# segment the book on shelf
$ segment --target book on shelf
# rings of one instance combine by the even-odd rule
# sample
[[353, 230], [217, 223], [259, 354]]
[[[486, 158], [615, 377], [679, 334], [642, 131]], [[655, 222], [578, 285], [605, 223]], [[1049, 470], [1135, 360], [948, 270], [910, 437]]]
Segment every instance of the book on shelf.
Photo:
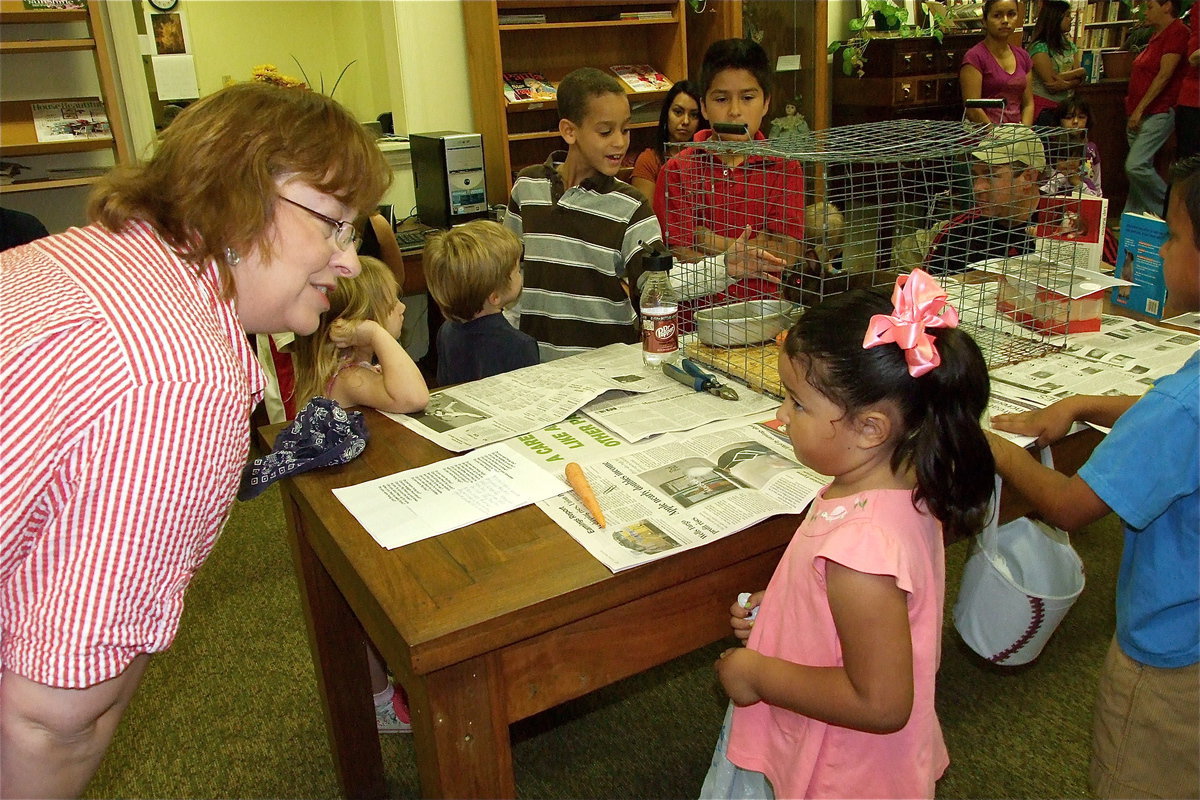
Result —
[[102, 100], [98, 98], [85, 100], [31, 102], [34, 128], [38, 143], [63, 142], [111, 138], [112, 133]]
[[1167, 238], [1167, 226], [1164, 220], [1152, 214], [1144, 213], [1123, 213], [1121, 219], [1121, 226], [1116, 268], [1118, 277], [1134, 282], [1134, 286], [1122, 286], [1114, 289], [1111, 298], [1113, 304], [1158, 319], [1162, 318], [1166, 297], [1166, 289], [1160, 248]]
[[1086, 83], [1097, 83], [1101, 78], [1103, 74], [1101, 52], [1099, 49], [1088, 49], [1081, 52], [1081, 66], [1085, 71], [1085, 77], [1084, 79]]
[[669, 20], [673, 19], [673, 12], [670, 10], [657, 10], [655, 11], [628, 11], [620, 12], [619, 20]]
[[542, 24], [546, 23], [547, 19], [545, 13], [513, 13], [511, 14], [502, 14], [498, 15], [498, 25]]
[[556, 100], [556, 86], [539, 72], [505, 72], [503, 76], [503, 92], [506, 99], [509, 103], [541, 101]]
[[635, 92], [663, 91], [669, 89], [674, 84], [665, 75], [649, 65], [642, 64], [638, 65], [615, 65], [610, 68], [615, 74]]

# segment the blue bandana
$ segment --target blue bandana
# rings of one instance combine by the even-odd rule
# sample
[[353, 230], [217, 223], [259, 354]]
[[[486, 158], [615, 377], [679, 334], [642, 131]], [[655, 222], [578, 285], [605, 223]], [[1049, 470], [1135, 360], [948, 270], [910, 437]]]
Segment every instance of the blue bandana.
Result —
[[335, 402], [324, 397], [314, 397], [299, 413], [293, 422], [279, 433], [274, 443], [272, 452], [249, 463], [243, 472], [238, 500], [249, 500], [258, 496], [272, 483], [282, 478], [315, 469], [347, 463], [361, 454], [366, 446], [368, 434], [363, 416], [358, 410], [348, 412]]

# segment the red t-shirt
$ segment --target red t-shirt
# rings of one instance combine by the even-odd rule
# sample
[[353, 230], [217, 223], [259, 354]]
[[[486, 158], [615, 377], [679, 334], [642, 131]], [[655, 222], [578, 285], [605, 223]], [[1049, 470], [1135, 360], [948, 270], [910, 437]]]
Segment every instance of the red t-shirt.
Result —
[[1176, 104], [1185, 70], [1189, 32], [1187, 28], [1179, 19], [1175, 19], [1163, 30], [1154, 36], [1144, 50], [1137, 55], [1133, 63], [1125, 104], [1126, 113], [1131, 114], [1148, 90], [1154, 78], [1159, 72], [1161, 60], [1164, 55], [1173, 53], [1181, 56], [1181, 61], [1166, 86], [1143, 111], [1143, 117], [1167, 112]]
[[[702, 226], [719, 236], [737, 239], [749, 225], [752, 240], [764, 234], [803, 239], [805, 202], [803, 169], [799, 160], [753, 155], [737, 166], [729, 166], [711, 152], [701, 148], [688, 148], [667, 161], [659, 173], [653, 205], [662, 225], [664, 238], [671, 247], [695, 247], [695, 229]], [[734, 298], [754, 298], [778, 293], [779, 285], [759, 278], [744, 278], [729, 287], [727, 295]], [[701, 130], [695, 135], [694, 141], [705, 141], [714, 135], [712, 130]], [[754, 141], [765, 141], [766, 137], [758, 130]]]

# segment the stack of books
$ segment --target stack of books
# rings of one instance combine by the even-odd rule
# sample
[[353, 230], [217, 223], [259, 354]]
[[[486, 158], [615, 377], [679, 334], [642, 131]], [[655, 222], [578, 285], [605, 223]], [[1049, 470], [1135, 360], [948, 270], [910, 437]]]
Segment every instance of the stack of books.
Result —
[[656, 10], [654, 11], [630, 11], [620, 12], [619, 20], [669, 20], [673, 19], [673, 12], [670, 10]]
[[546, 15], [543, 13], [512, 13], [498, 15], [498, 24], [503, 25], [542, 24], [546, 23]]

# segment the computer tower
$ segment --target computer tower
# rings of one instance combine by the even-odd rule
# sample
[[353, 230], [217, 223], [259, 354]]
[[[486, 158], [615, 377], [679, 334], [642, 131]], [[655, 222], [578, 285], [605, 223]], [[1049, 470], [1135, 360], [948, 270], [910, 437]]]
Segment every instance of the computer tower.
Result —
[[444, 228], [486, 215], [488, 210], [481, 135], [449, 131], [437, 131], [409, 135], [417, 211], [420, 221], [427, 225]]

